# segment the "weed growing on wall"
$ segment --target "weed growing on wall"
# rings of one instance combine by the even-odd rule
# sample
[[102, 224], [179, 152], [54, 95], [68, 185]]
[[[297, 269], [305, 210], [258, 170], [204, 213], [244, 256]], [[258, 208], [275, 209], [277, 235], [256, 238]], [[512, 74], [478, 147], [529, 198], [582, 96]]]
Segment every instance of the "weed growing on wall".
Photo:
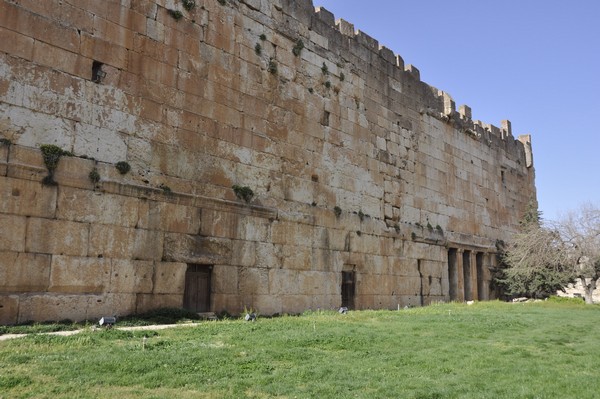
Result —
[[274, 59], [271, 58], [269, 61], [268, 67], [268, 71], [272, 74], [277, 74], [278, 70], [277, 64]]
[[196, 1], [194, 0], [182, 0], [182, 4], [185, 10], [190, 11], [196, 7]]
[[119, 173], [123, 175], [127, 173], [131, 170], [131, 168], [130, 164], [125, 161], [119, 161], [115, 166]]
[[47, 145], [41, 145], [40, 148], [43, 157], [44, 163], [48, 171], [48, 175], [41, 181], [45, 185], [54, 185], [58, 184], [54, 181], [54, 174], [57, 167], [59, 161], [62, 156], [70, 156], [74, 155], [68, 151], [66, 151], [55, 145], [49, 144]]
[[175, 10], [169, 9], [168, 11], [169, 15], [177, 21], [181, 19], [183, 17], [183, 13], [181, 11], [177, 10]]
[[90, 180], [93, 184], [97, 184], [100, 180], [101, 178], [97, 168], [94, 167], [90, 172], [88, 176]]
[[233, 185], [232, 188], [237, 198], [243, 200], [247, 203], [251, 201], [254, 196], [254, 192], [253, 191], [250, 187], [246, 186]]
[[163, 183], [162, 182], [159, 186], [160, 189], [166, 194], [172, 194], [172, 189], [168, 186]]
[[342, 209], [338, 206], [336, 206], [332, 209], [334, 209], [334, 212], [337, 218], [338, 217], [341, 215], [342, 211]]
[[292, 51], [295, 56], [299, 56], [304, 48], [305, 47], [303, 41], [300, 39], [298, 39], [292, 49]]

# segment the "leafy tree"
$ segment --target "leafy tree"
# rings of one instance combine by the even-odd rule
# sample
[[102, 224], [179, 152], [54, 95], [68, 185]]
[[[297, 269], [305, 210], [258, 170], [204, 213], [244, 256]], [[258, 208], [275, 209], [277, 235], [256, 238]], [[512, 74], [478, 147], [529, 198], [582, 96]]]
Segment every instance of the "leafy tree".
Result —
[[542, 223], [537, 207], [530, 207], [526, 213], [521, 224], [521, 230], [508, 245], [501, 261], [506, 266], [497, 273], [496, 281], [509, 295], [542, 298], [564, 289], [568, 284], [580, 280], [584, 287], [586, 303], [592, 303], [592, 296], [600, 276], [600, 209], [591, 205], [585, 205], [558, 221]]

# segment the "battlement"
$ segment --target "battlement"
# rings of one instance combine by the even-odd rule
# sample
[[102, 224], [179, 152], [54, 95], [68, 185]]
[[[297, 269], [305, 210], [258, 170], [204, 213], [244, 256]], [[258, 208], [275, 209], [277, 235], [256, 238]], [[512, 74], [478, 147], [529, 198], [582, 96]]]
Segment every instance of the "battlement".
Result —
[[[313, 8], [312, 0], [303, 0], [298, 2], [297, 9], [291, 9], [292, 11], [300, 9], [307, 13], [314, 8], [314, 15], [311, 21], [311, 28], [322, 34], [340, 34], [347, 38], [351, 41], [350, 48], [358, 46], [370, 52], [369, 57], [365, 57], [368, 63], [377, 63], [377, 69], [388, 71], [390, 79], [400, 80], [405, 79], [411, 79], [426, 85], [424, 90], [428, 90], [433, 94], [420, 110], [420, 114], [426, 114], [448, 123], [474, 138], [480, 139], [484, 142], [491, 143], [497, 139], [514, 142], [510, 121], [503, 120], [500, 127], [477, 120], [473, 120], [471, 107], [467, 105], [461, 105], [457, 114], [455, 103], [450, 94], [435, 88], [420, 80], [420, 71], [415, 66], [405, 63], [401, 55], [394, 53], [391, 49], [379, 44], [378, 40], [359, 30], [355, 30], [354, 25], [342, 19], [336, 19], [333, 13], [320, 6]], [[324, 29], [324, 24], [332, 30]]]

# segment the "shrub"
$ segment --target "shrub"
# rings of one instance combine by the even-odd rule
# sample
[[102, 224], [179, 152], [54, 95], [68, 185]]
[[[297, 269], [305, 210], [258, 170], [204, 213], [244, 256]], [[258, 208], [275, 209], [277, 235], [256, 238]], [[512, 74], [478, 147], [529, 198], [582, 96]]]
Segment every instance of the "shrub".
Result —
[[334, 208], [334, 212], [337, 218], [338, 217], [341, 215], [342, 211], [342, 210], [339, 206], [335, 206]]
[[183, 7], [188, 11], [191, 11], [196, 5], [196, 1], [194, 0], [182, 0]]
[[115, 166], [119, 173], [123, 175], [127, 173], [131, 170], [131, 168], [130, 164], [125, 161], [119, 161]]
[[304, 48], [305, 47], [303, 41], [300, 39], [298, 39], [292, 49], [292, 51], [295, 56], [299, 56]]
[[94, 167], [90, 172], [88, 176], [90, 180], [93, 184], [95, 184], [99, 182], [101, 178], [97, 168]]
[[68, 151], [66, 151], [55, 145], [49, 144], [45, 145], [41, 145], [40, 149], [42, 153], [44, 163], [48, 171], [48, 175], [41, 181], [45, 185], [55, 185], [58, 184], [54, 181], [53, 176], [59, 161], [62, 156], [70, 156], [74, 155]]
[[169, 15], [177, 21], [181, 19], [183, 17], [183, 13], [181, 11], [177, 10], [175, 10], [169, 9], [168, 11]]
[[243, 200], [247, 203], [251, 201], [254, 196], [254, 192], [253, 191], [250, 187], [246, 186], [233, 185], [232, 188], [237, 198]]

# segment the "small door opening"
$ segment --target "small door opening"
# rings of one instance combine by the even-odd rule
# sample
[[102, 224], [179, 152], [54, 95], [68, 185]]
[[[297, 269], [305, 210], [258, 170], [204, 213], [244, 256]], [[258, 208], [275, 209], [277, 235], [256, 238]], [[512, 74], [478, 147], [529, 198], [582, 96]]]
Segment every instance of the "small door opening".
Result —
[[463, 253], [463, 267], [464, 289], [464, 297], [465, 301], [469, 301], [473, 300], [472, 293], [472, 284], [471, 261], [471, 251], [465, 250]]
[[184, 309], [200, 313], [210, 311], [211, 303], [211, 284], [212, 266], [206, 265], [190, 264], [187, 269], [185, 279], [184, 299], [183, 304]]
[[451, 301], [458, 300], [458, 284], [457, 259], [457, 249], [451, 247], [448, 251], [448, 267], [449, 289], [449, 297]]
[[354, 309], [355, 305], [355, 271], [342, 271], [342, 281], [341, 290], [342, 302], [341, 306], [350, 309]]
[[484, 279], [485, 275], [484, 274], [484, 254], [479, 251], [476, 255], [476, 262], [477, 284], [478, 300], [486, 300], [488, 296], [486, 283]]

